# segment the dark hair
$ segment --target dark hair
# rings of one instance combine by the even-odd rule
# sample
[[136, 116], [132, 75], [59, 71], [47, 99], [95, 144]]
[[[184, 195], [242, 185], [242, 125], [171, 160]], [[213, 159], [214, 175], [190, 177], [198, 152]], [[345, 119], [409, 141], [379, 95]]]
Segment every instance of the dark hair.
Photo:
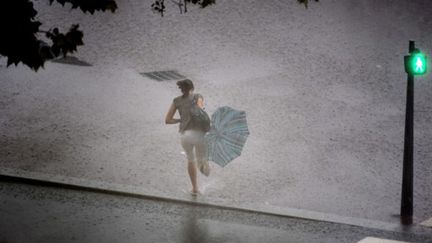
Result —
[[194, 86], [191, 80], [187, 79], [185, 79], [177, 82], [177, 84], [179, 88], [183, 94], [183, 97], [187, 97], [189, 95], [189, 91], [194, 89]]

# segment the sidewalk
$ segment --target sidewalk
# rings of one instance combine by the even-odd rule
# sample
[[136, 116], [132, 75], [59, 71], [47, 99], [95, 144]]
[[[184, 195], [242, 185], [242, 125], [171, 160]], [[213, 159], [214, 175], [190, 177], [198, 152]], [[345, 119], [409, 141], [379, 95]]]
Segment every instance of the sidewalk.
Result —
[[[370, 243], [374, 242], [387, 243], [395, 241], [432, 243], [431, 232], [417, 232], [410, 230], [403, 232], [394, 232], [326, 222], [251, 212], [220, 207], [207, 206], [197, 203], [190, 204], [178, 201], [169, 201], [162, 199], [121, 195], [99, 191], [89, 191], [78, 188], [62, 188], [51, 185], [31, 185], [26, 183], [6, 182], [2, 176], [0, 184], [0, 202], [2, 206], [0, 210], [0, 242], [9, 243], [16, 242], [25, 243], [42, 242], [46, 243], [57, 242], [149, 242], [219, 243], [232, 242], [240, 243], [295, 242], [323, 242], [336, 243], [353, 242]], [[373, 237], [392, 241], [373, 241]]]
[[136, 198], [148, 200], [154, 200], [169, 203], [179, 203], [183, 205], [204, 207], [216, 210], [231, 210], [242, 213], [251, 213], [266, 216], [272, 216], [295, 219], [354, 226], [374, 230], [393, 232], [405, 234], [424, 234], [432, 236], [432, 228], [414, 224], [408, 227], [397, 224], [365, 219], [347, 217], [298, 209], [270, 207], [259, 207], [257, 204], [243, 205], [230, 204], [223, 200], [215, 202], [213, 198], [208, 199], [206, 195], [192, 196], [185, 191], [181, 196], [169, 197], [146, 190], [142, 188], [125, 185], [110, 183], [102, 183], [99, 181], [94, 181], [77, 178], [49, 175], [41, 173], [20, 171], [7, 169], [3, 169], [0, 177], [0, 181], [22, 183], [30, 185], [39, 185], [63, 189], [71, 189], [83, 192], [90, 192], [103, 193], [110, 195]]

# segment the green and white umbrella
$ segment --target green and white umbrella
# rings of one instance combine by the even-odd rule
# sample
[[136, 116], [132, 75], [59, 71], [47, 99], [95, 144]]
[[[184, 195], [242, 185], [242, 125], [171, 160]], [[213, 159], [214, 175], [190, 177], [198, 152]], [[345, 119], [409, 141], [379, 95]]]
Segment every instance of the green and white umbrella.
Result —
[[225, 106], [217, 109], [211, 116], [211, 129], [205, 136], [207, 147], [208, 160], [216, 163], [222, 167], [226, 166], [230, 162], [239, 156], [240, 156], [244, 145], [249, 134], [246, 118], [246, 112], [236, 110], [227, 106]]

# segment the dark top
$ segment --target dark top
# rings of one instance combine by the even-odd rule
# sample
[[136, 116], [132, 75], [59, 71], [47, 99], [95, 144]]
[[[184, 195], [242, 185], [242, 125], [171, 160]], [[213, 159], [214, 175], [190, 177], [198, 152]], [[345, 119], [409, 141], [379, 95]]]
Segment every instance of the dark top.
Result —
[[174, 98], [173, 102], [176, 108], [178, 109], [180, 116], [181, 121], [179, 127], [179, 132], [182, 133], [186, 130], [199, 130], [199, 128], [194, 128], [191, 122], [191, 116], [190, 111], [192, 104], [192, 100], [195, 99], [195, 103], [198, 99], [198, 98], [202, 98], [203, 99], [202, 95], [197, 93], [197, 94], [190, 95], [187, 97], [179, 96], [175, 98]]

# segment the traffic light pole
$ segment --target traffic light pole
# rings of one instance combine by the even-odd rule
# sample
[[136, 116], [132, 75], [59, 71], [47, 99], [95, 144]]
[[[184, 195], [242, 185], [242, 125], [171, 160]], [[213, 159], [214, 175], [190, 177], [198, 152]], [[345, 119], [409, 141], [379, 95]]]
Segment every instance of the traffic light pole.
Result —
[[[413, 125], [414, 107], [414, 74], [408, 73], [406, 109], [405, 132], [404, 142], [403, 165], [402, 193], [401, 204], [401, 223], [405, 225], [410, 225], [413, 221], [413, 149], [414, 129]], [[415, 42], [410, 40], [409, 45], [409, 54], [413, 53], [415, 48]]]

